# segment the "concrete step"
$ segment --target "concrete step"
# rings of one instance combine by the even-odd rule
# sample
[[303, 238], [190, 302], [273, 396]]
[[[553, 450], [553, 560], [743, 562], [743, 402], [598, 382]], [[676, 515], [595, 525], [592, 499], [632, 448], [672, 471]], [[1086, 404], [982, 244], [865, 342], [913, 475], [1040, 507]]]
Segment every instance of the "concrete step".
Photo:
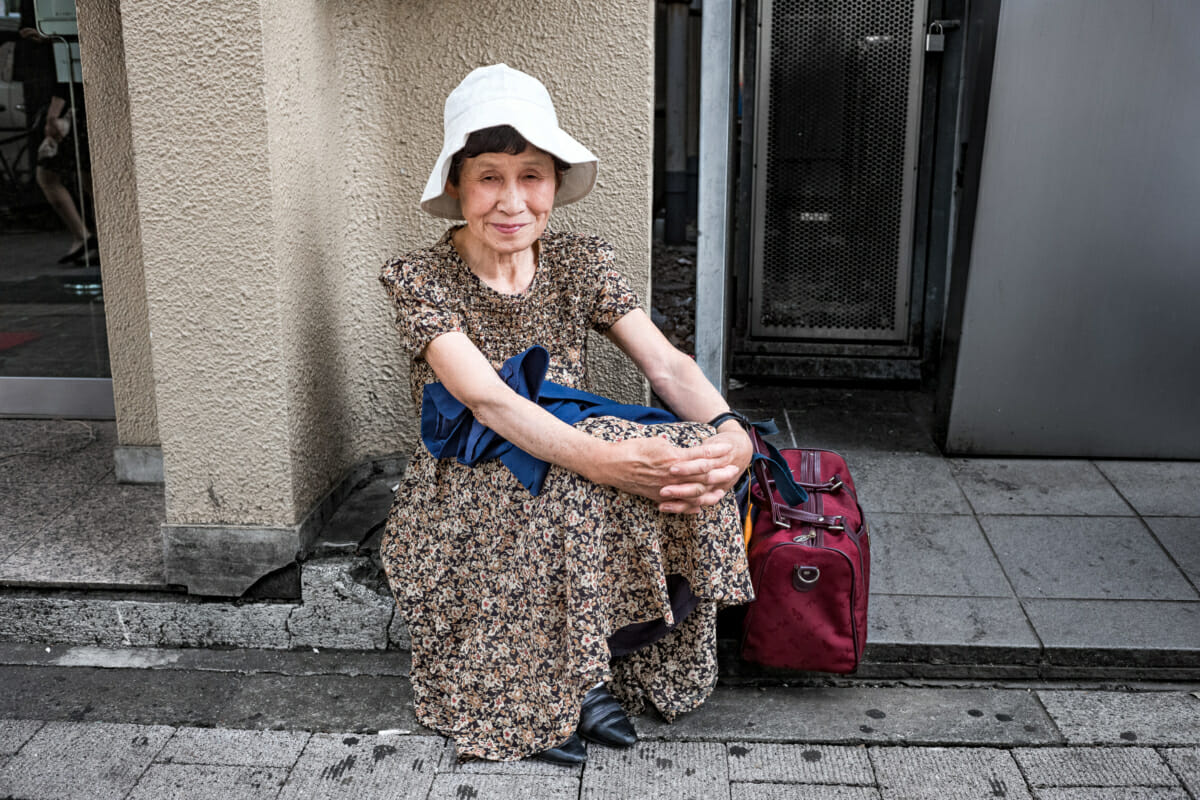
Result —
[[[313, 559], [303, 566], [301, 599], [294, 601], [221, 601], [163, 593], [7, 589], [0, 592], [0, 642], [96, 646], [114, 648], [249, 648], [265, 651], [335, 650], [370, 654], [409, 650], [408, 632], [398, 614], [381, 572], [368, 560], [355, 555]], [[1084, 647], [1050, 647], [1036, 640], [1007, 644], [967, 636], [930, 641], [886, 625], [888, 596], [874, 600], [866, 653], [855, 676], [867, 679], [1001, 679], [1200, 680], [1200, 638], [1181, 631], [1177, 646], [1132, 647], [1121, 645]], [[737, 608], [721, 612], [718, 630], [722, 680], [728, 684], [774, 685], [835, 680], [838, 676], [768, 669], [740, 660], [740, 620]], [[974, 621], [981, 629], [1004, 629], [1011, 621], [999, 617]]]
[[[638, 735], [647, 740], [727, 742], [1005, 746], [1200, 744], [1200, 683], [1161, 683], [966, 681], [889, 681], [845, 679], [825, 685], [718, 688], [701, 710], [667, 725], [651, 713], [637, 719]], [[400, 652], [364, 652], [64, 647], [0, 644], [0, 718], [197, 726], [253, 730], [391, 732], [403, 735], [424, 733], [413, 715], [407, 655]]]

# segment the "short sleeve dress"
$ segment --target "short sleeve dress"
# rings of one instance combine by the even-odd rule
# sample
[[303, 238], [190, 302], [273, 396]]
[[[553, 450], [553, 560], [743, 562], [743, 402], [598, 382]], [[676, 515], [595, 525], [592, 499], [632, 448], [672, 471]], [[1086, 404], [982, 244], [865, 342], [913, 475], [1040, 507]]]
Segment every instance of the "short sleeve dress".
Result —
[[[513, 760], [559, 745], [576, 729], [582, 695], [599, 681], [606, 681], [630, 713], [641, 713], [649, 703], [668, 720], [703, 703], [716, 682], [715, 614], [718, 604], [742, 604], [753, 598], [734, 500], [730, 497], [694, 516], [659, 513], [652, 501], [590, 482], [574, 473], [552, 465], [540, 495], [533, 496], [496, 460], [470, 467], [433, 456], [419, 443], [398, 489], [382, 539], [381, 556], [393, 595], [411, 633], [414, 708], [420, 723], [454, 739], [459, 757]], [[435, 337], [454, 330], [466, 334], [495, 367], [531, 346], [542, 345], [550, 354], [549, 380], [587, 390], [586, 351], [588, 330], [604, 331], [639, 304], [634, 293], [613, 264], [613, 249], [595, 237], [546, 231], [538, 242], [538, 265], [532, 284], [519, 296], [497, 293], [473, 274], [452, 246], [452, 228], [431, 248], [410, 253], [386, 263], [379, 277], [393, 301], [397, 329], [410, 360], [412, 399], [419, 413], [423, 386], [438, 379], [420, 354]], [[577, 427], [606, 440], [662, 436], [681, 446], [694, 445], [714, 432], [707, 424], [690, 422], [644, 426], [611, 416], [580, 421]], [[658, 620], [666, 623], [667, 634], [631, 654], [611, 658], [607, 639], [618, 628]], [[681, 622], [673, 617], [667, 578], [685, 580], [700, 602]]]

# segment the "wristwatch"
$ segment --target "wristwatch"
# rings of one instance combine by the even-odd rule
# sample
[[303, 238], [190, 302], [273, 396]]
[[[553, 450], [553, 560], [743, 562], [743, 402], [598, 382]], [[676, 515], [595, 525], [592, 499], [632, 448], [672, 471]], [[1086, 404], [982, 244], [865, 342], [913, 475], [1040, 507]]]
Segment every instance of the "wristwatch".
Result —
[[749, 430], [751, 423], [747, 417], [736, 411], [731, 410], [722, 413], [713, 418], [708, 424], [715, 428], [729, 420], [735, 420], [745, 429]]

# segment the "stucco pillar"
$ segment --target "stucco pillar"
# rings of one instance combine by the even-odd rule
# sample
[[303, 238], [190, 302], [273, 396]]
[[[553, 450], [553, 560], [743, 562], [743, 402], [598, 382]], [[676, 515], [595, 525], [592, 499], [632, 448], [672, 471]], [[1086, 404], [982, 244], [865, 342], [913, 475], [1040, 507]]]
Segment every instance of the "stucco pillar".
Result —
[[280, 293], [282, 263], [275, 251], [262, 28], [258, 3], [234, 3], [215, 8], [191, 3], [126, 0], [121, 5], [146, 292], [156, 383], [156, 401], [164, 464], [167, 522], [164, 533], [168, 580], [203, 594], [240, 594], [257, 576], [293, 561], [301, 543], [290, 453], [289, 371], [284, 352], [285, 333]]
[[106, 321], [118, 439], [116, 454], [118, 480], [161, 481], [161, 464], [147, 306], [142, 259], [139, 207], [131, 135], [123, 33], [119, 0], [77, 0], [85, 92], [88, 102], [88, 121], [96, 215], [95, 225], [99, 238]]

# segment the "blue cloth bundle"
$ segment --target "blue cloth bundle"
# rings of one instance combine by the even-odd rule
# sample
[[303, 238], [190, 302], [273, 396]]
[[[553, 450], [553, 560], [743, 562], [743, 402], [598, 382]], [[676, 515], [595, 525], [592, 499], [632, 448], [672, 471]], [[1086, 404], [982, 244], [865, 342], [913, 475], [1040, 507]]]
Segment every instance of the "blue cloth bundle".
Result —
[[[436, 458], [455, 458], [461, 464], [472, 466], [481, 461], [498, 458], [535, 497], [540, 492], [550, 465], [520, 449], [475, 419], [470, 409], [453, 397], [441, 382], [435, 382], [424, 386], [421, 419], [421, 436], [426, 447]], [[620, 404], [602, 396], [564, 386], [545, 379], [550, 357], [545, 348], [536, 345], [505, 361], [498, 373], [501, 379], [519, 395], [537, 403], [556, 417], [571, 425], [590, 417], [613, 416], [647, 425], [677, 422], [677, 417], [668, 411], [639, 405]]]

